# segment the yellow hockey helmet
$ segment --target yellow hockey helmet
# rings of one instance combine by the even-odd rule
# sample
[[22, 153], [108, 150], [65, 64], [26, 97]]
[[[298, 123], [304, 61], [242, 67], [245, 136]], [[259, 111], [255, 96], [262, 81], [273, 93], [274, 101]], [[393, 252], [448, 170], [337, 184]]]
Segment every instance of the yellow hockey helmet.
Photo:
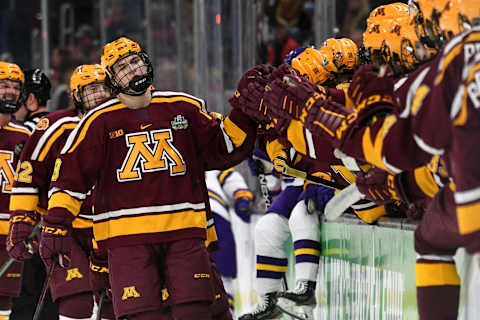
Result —
[[325, 41], [323, 45], [329, 52], [328, 56], [333, 63], [334, 64], [327, 64], [325, 68], [331, 72], [342, 73], [346, 71], [353, 70], [358, 66], [359, 62], [358, 55], [358, 47], [351, 39], [347, 38], [336, 39], [334, 38], [330, 38]]
[[306, 48], [304, 51], [291, 60], [291, 67], [298, 71], [301, 75], [305, 77], [311, 82], [317, 85], [321, 85], [326, 81], [334, 78], [332, 74], [326, 70], [324, 66], [324, 62], [326, 58], [320, 51], [314, 48]]
[[[141, 95], [153, 84], [153, 67], [146, 53], [143, 51], [138, 43], [125, 37], [122, 37], [114, 41], [106, 44], [103, 49], [101, 60], [101, 64], [107, 73], [107, 84], [111, 87], [114, 94], [123, 93], [131, 95]], [[138, 55], [141, 59], [146, 67], [146, 71], [144, 75], [135, 77], [126, 84], [122, 85], [120, 80], [116, 74], [113, 67], [118, 61], [131, 55]]]
[[17, 97], [11, 98], [2, 97], [0, 100], [0, 113], [13, 113], [17, 111], [20, 107], [20, 100], [25, 80], [25, 77], [23, 72], [17, 64], [0, 61], [0, 80], [9, 80], [17, 82], [20, 84], [19, 92]]
[[109, 97], [109, 91], [107, 90], [108, 95], [102, 95], [97, 99], [89, 97], [84, 97], [84, 89], [88, 86], [94, 84], [105, 84], [106, 76], [105, 70], [102, 66], [98, 64], [92, 65], [81, 65], [75, 68], [70, 80], [70, 93], [74, 102], [75, 106], [81, 110], [85, 110], [91, 108], [99, 102]]
[[439, 50], [443, 45], [447, 41], [457, 34], [463, 31], [464, 27], [461, 20], [460, 9], [460, 4], [461, 0], [418, 0], [412, 2], [416, 5], [417, 9], [413, 18], [414, 20], [416, 33], [420, 40], [427, 46], [434, 49]]
[[462, 28], [466, 28], [478, 25], [480, 25], [480, 2], [477, 0], [456, 0], [460, 2], [459, 3], [460, 23]]

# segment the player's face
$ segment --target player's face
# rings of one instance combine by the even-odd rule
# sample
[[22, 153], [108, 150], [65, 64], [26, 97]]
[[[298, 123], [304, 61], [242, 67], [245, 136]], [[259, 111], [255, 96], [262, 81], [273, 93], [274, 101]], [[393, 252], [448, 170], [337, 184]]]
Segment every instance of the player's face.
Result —
[[138, 76], [142, 76], [147, 74], [147, 66], [140, 56], [136, 54], [133, 54], [122, 59], [117, 62], [113, 65], [114, 79], [118, 84], [121, 88], [126, 88], [129, 86], [129, 82]]
[[96, 84], [91, 84], [84, 87], [82, 91], [82, 99], [84, 107], [86, 111], [90, 110], [96, 106], [102, 101], [110, 97], [111, 96], [110, 92], [104, 83], [94, 83]]
[[18, 101], [18, 99], [20, 95], [21, 89], [21, 85], [19, 82], [8, 79], [3, 79], [1, 80], [0, 81], [0, 100], [3, 101], [7, 101], [14, 102]]

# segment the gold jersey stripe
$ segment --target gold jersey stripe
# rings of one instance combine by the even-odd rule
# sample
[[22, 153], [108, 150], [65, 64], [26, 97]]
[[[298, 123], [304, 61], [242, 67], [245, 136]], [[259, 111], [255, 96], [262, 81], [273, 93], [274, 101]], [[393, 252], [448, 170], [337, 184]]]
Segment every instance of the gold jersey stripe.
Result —
[[48, 154], [51, 148], [51, 147], [58, 138], [63, 134], [65, 130], [73, 129], [79, 124], [77, 123], [66, 123], [59, 127], [53, 135], [49, 138], [47, 142], [41, 150], [39, 154], [38, 161], [42, 162]]
[[1, 128], [9, 131], [11, 131], [23, 133], [29, 136], [30, 136], [30, 132], [28, 130], [24, 129], [17, 128], [9, 126], [10, 125], [6, 125]]
[[80, 132], [75, 139], [76, 140], [72, 147], [68, 150], [68, 154], [74, 151], [78, 145], [82, 142], [85, 137], [88, 130], [91, 124], [96, 118], [105, 113], [123, 109], [127, 108], [124, 104], [118, 103], [117, 103], [113, 105], [105, 108], [103, 108], [95, 112], [88, 117], [82, 127]]
[[10, 211], [20, 210], [27, 211], [35, 211], [37, 208], [39, 196], [38, 195], [30, 195], [12, 194], [10, 197], [10, 202], [9, 207]]
[[223, 123], [225, 132], [229, 136], [231, 140], [234, 144], [237, 147], [241, 146], [245, 140], [247, 136], [247, 134], [239, 127], [232, 121], [231, 121], [229, 117], [227, 117], [224, 121]]
[[456, 271], [455, 264], [443, 263], [417, 263], [415, 267], [416, 275], [416, 286], [419, 287], [439, 286], [450, 285], [460, 285], [460, 279]]
[[215, 227], [213, 224], [211, 227], [207, 228], [205, 244], [207, 248], [212, 243], [218, 241], [218, 238]]
[[211, 197], [218, 201], [219, 202], [224, 206], [227, 206], [227, 204], [222, 198], [210, 191], [208, 193], [209, 197]]
[[72, 223], [72, 227], [76, 229], [81, 229], [92, 228], [93, 226], [93, 221], [88, 219], [78, 218], [78, 217], [74, 219]]
[[72, 215], [76, 216], [79, 214], [82, 202], [63, 192], [55, 192], [51, 197], [48, 203], [48, 210], [49, 210], [56, 207], [64, 208], [68, 210]]
[[291, 120], [287, 130], [287, 136], [288, 140], [292, 145], [295, 150], [303, 155], [307, 155], [307, 145], [305, 136], [304, 132], [304, 128], [301, 122], [297, 120]]
[[207, 117], [207, 118], [212, 119], [211, 116], [206, 113], [202, 110], [202, 106], [200, 102], [197, 100], [184, 96], [174, 96], [170, 97], [153, 97], [152, 102], [153, 103], [171, 103], [181, 101], [189, 103], [193, 105], [198, 108], [200, 113]]
[[184, 211], [142, 216], [128, 216], [121, 218], [94, 223], [93, 228], [96, 241], [101, 241], [120, 236], [133, 235], [137, 235], [149, 233], [159, 233], [180, 230], [190, 228], [206, 228], [206, 215], [205, 211], [184, 210]]
[[379, 219], [381, 217], [386, 215], [387, 213], [384, 206], [382, 205], [383, 206], [378, 206], [371, 209], [363, 210], [354, 210], [354, 211], [364, 222], [368, 223], [372, 223]]
[[414, 172], [415, 181], [424, 194], [431, 198], [439, 191], [439, 188], [432, 175], [432, 173], [428, 167], [427, 166], [423, 166], [415, 169]]
[[457, 215], [459, 232], [463, 235], [468, 234], [480, 230], [480, 202], [475, 202], [475, 203], [464, 205], [457, 205]]
[[9, 220], [0, 220], [0, 235], [6, 235], [8, 234], [9, 226]]

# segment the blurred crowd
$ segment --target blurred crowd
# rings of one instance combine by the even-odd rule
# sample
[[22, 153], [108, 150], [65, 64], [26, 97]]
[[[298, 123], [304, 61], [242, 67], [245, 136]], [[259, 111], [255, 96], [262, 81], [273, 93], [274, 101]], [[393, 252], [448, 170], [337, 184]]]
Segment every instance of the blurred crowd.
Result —
[[[146, 34], [143, 2], [128, 0], [105, 0], [105, 18], [101, 26], [99, 16], [99, 3], [91, 0], [78, 2], [62, 0], [49, 0], [50, 48], [50, 70], [49, 74], [53, 88], [51, 101], [48, 107], [49, 111], [68, 107], [68, 83], [72, 70], [79, 64], [98, 63], [101, 53], [101, 35], [103, 30], [106, 42], [123, 35], [144, 43]], [[314, 20], [315, 0], [264, 0], [257, 2], [257, 63], [269, 63], [275, 66], [280, 64], [287, 53], [299, 46], [314, 45]], [[27, 69], [41, 64], [41, 1], [17, 0], [0, 9], [0, 57], [2, 61], [12, 61], [13, 55], [20, 66]], [[175, 23], [171, 23], [174, 12], [174, 2], [157, 0], [151, 2], [152, 30], [153, 44], [155, 53], [153, 62], [161, 74], [171, 74], [173, 78], [156, 77], [155, 84], [159, 87], [172, 86], [175, 82], [176, 49], [174, 45], [176, 37]], [[362, 32], [365, 28], [365, 20], [372, 7], [395, 1], [367, 0], [335, 0], [336, 12], [335, 23], [330, 31], [334, 37], [349, 37], [359, 45], [362, 40]], [[183, 1], [182, 19], [187, 29], [193, 29], [193, 1]], [[191, 33], [181, 29], [186, 48], [193, 48]], [[193, 50], [186, 50], [186, 63], [193, 62]], [[185, 77], [193, 79], [193, 72], [188, 72]], [[233, 5], [227, 1], [220, 4], [227, 7]], [[68, 30], [62, 30], [63, 25]]]

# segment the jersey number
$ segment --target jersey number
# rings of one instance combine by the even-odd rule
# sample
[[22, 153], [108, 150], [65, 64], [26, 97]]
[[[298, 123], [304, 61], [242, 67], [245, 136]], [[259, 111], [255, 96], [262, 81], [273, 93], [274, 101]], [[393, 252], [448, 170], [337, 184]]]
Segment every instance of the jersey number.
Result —
[[32, 164], [28, 161], [18, 162], [17, 173], [15, 176], [15, 180], [20, 182], [27, 183], [31, 183], [32, 181], [32, 175], [33, 169]]
[[0, 153], [0, 179], [2, 188], [2, 192], [7, 193], [11, 192], [14, 180], [14, 174], [13, 163], [14, 155], [12, 151], [5, 151], [1, 150]]
[[119, 182], [133, 181], [142, 179], [142, 173], [161, 171], [169, 169], [170, 175], [173, 176], [185, 174], [185, 170], [186, 166], [182, 157], [178, 150], [173, 145], [173, 138], [171, 129], [165, 129], [161, 130], [155, 130], [147, 132], [132, 133], [125, 136], [126, 144], [129, 149], [127, 154], [123, 162], [121, 169], [117, 169], [117, 178]]

